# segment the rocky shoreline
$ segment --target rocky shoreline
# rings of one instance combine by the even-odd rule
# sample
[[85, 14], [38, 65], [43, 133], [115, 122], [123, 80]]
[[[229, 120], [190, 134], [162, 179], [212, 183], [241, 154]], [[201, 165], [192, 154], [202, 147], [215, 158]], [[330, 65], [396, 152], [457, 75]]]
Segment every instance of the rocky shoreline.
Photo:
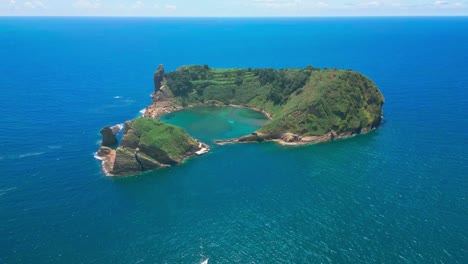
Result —
[[225, 140], [215, 140], [214, 142], [219, 145], [231, 144], [238, 143], [251, 143], [270, 142], [274, 142], [280, 144], [280, 145], [293, 146], [312, 144], [328, 142], [353, 137], [357, 135], [364, 134], [368, 133], [376, 129], [375, 127], [367, 127], [355, 132], [338, 133], [335, 131], [331, 131], [321, 136], [303, 136], [288, 132], [276, 135], [266, 134], [257, 132], [237, 138]]

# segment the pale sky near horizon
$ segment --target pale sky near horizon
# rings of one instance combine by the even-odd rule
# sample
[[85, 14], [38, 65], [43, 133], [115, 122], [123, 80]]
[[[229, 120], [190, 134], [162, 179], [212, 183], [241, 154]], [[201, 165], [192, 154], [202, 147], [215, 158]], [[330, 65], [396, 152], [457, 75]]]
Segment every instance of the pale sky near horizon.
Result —
[[0, 16], [127, 16], [184, 17], [188, 16], [203, 17], [224, 17], [287, 16], [291, 17], [318, 16], [464, 16], [468, 15], [468, 0], [340, 0], [199, 0], [195, 1], [181, 0], [0, 0]]

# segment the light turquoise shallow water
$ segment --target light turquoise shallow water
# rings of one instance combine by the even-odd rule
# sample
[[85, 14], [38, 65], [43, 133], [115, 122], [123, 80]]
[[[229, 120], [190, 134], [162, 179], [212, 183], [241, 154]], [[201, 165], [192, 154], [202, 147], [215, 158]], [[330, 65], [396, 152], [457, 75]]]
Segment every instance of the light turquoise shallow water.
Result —
[[249, 134], [260, 128], [268, 120], [262, 113], [248, 109], [231, 107], [198, 107], [196, 108], [188, 109], [163, 116], [161, 120], [168, 123], [183, 127], [187, 132], [196, 138], [209, 143], [214, 140], [221, 139], [229, 139], [238, 137]]

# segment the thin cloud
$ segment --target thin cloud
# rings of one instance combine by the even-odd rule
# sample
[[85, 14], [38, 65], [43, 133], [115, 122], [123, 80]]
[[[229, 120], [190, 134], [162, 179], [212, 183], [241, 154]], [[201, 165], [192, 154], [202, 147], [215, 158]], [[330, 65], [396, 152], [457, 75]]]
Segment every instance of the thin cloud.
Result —
[[249, 5], [260, 7], [276, 9], [283, 8], [293, 8], [298, 6], [302, 4], [302, 0], [251, 0], [253, 1]]
[[[42, 3], [44, 2], [38, 1], [28, 1], [24, 3], [24, 5], [26, 8], [33, 9], [46, 9], [46, 6]], [[13, 2], [17, 2], [13, 0], [14, 1], [10, 1], [10, 3]]]
[[433, 3], [434, 6], [438, 8], [460, 8], [464, 6], [464, 4], [460, 2], [455, 2], [453, 3], [448, 1], [438, 0]]
[[144, 3], [141, 1], [137, 1], [133, 3], [131, 7], [133, 9], [139, 9], [144, 7]]
[[101, 5], [100, 1], [98, 0], [78, 0], [72, 4], [73, 7], [79, 9], [98, 9]]
[[177, 6], [172, 4], [165, 4], [164, 7], [166, 10], [175, 11], [177, 10]]

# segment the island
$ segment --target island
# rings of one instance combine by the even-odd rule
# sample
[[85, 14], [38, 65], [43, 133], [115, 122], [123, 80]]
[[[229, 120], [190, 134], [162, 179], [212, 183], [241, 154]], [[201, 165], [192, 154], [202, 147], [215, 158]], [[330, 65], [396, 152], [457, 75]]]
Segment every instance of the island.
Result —
[[218, 144], [272, 141], [287, 145], [295, 145], [325, 142], [349, 137], [374, 130], [382, 123], [384, 97], [373, 81], [362, 74], [353, 70], [321, 69], [310, 66], [304, 68], [278, 69], [267, 68], [263, 69], [217, 69], [204, 65], [183, 66], [174, 71], [166, 72], [161, 64], [153, 75], [154, 89], [152, 96], [152, 103], [144, 110], [143, 117], [125, 123], [123, 136], [120, 144], [115, 150], [108, 143], [115, 143], [113, 129], [106, 127], [102, 130], [103, 145], [95, 156], [102, 160], [103, 169], [107, 175], [129, 175], [179, 164], [187, 158], [209, 152], [208, 145], [194, 139], [181, 128], [161, 122], [159, 118], [166, 114], [192, 107], [207, 106], [232, 106], [249, 108], [263, 113], [270, 120], [257, 131], [239, 138], [214, 141]]
[[109, 141], [105, 135], [114, 138], [116, 135], [103, 134], [103, 141], [102, 145], [95, 156], [102, 161], [102, 168], [105, 174], [109, 176], [122, 176], [138, 174], [147, 171], [171, 166], [182, 163], [184, 160], [193, 156], [204, 154], [209, 151], [209, 147], [206, 143], [199, 142], [186, 133], [182, 128], [164, 123], [156, 119], [144, 117], [140, 117], [132, 121], [125, 122], [123, 136], [119, 146], [115, 150], [103, 143]]

